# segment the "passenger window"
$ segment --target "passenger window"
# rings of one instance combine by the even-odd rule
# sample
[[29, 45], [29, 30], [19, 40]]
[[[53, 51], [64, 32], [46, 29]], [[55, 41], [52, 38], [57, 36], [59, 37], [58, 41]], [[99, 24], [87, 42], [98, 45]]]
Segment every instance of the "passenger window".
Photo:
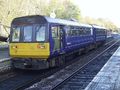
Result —
[[79, 35], [79, 36], [83, 36], [83, 29], [81, 28], [80, 27], [78, 31]]
[[96, 29], [96, 35], [103, 35], [105, 32], [103, 29]]
[[67, 36], [71, 36], [71, 32], [70, 27], [64, 27], [66, 28], [66, 32]]
[[72, 36], [77, 36], [77, 30], [72, 30]]
[[86, 35], [86, 31], [84, 27], [83, 32], [84, 37]]
[[67, 31], [68, 36], [71, 36], [71, 30], [70, 29], [68, 30]]
[[91, 35], [91, 31], [90, 28], [86, 28], [86, 35]]
[[76, 32], [75, 27], [71, 26], [70, 28], [71, 34], [71, 36], [76, 36]]

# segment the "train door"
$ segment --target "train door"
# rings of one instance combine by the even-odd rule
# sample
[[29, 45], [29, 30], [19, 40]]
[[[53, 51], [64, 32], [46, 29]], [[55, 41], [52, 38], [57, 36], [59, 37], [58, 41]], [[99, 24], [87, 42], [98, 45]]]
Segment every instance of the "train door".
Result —
[[60, 26], [58, 25], [52, 25], [51, 28], [52, 35], [53, 45], [53, 51], [60, 51], [61, 45], [61, 39], [60, 30]]

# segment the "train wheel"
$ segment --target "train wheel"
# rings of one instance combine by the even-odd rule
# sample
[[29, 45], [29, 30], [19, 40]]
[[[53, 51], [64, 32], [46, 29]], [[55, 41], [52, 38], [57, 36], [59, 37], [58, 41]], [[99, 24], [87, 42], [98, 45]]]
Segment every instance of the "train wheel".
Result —
[[64, 65], [65, 61], [65, 56], [63, 55], [61, 56], [59, 56], [57, 61], [56, 64], [58, 66]]
[[49, 60], [49, 67], [51, 67], [60, 66], [65, 64], [65, 56], [63, 55], [61, 56], [59, 56], [55, 58]]
[[53, 59], [49, 59], [49, 67], [55, 67], [55, 66], [56, 62], [55, 64], [56, 58], [51, 58]]
[[94, 46], [95, 50], [96, 49], [98, 48], [98, 44], [96, 43]]
[[82, 53], [84, 54], [88, 53], [89, 49], [88, 47], [85, 47]]
[[60, 58], [61, 65], [64, 65], [65, 63], [65, 56], [63, 54]]

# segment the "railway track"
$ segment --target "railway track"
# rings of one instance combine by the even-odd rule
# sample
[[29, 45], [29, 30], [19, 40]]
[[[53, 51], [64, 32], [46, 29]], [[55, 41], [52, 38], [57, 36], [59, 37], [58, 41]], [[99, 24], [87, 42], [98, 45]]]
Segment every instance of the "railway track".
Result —
[[[119, 40], [115, 42], [107, 43], [111, 46], [108, 47], [108, 45], [105, 45], [104, 48], [100, 48], [90, 54], [85, 55], [87, 56], [83, 56], [80, 58], [78, 58], [82, 60], [80, 60], [69, 66], [68, 66], [64, 69], [47, 78], [42, 80], [41, 82], [37, 83], [30, 87], [25, 90], [32, 90], [36, 89], [43, 90], [60, 90], [58, 89], [63, 90], [80, 90], [84, 88], [88, 85], [88, 84], [94, 77], [100, 69], [106, 62], [114, 52], [119, 46], [120, 45], [120, 41]], [[95, 65], [99, 63], [98, 61], [99, 60], [104, 57], [105, 58], [101, 61], [102, 63], [99, 67], [95, 67]], [[92, 63], [92, 62], [93, 61], [94, 61], [94, 62], [91, 67], [90, 64]], [[100, 50], [102, 50], [100, 49], [105, 50], [100, 52], [98, 51]], [[80, 84], [77, 83], [79, 80]], [[79, 78], [78, 75], [81, 75]], [[109, 54], [106, 53], [110, 52], [109, 53]], [[96, 62], [94, 60], [97, 60]], [[91, 70], [94, 69], [94, 71]], [[90, 70], [89, 72], [87, 71]], [[94, 72], [96, 73], [91, 73]], [[89, 65], [90, 67], [88, 67]], [[110, 45], [111, 44], [113, 45]], [[90, 69], [91, 68], [93, 69]]]
[[[63, 66], [59, 68], [52, 68], [47, 70], [33, 71], [22, 71], [22, 70], [15, 72], [17, 71], [13, 71], [9, 73], [9, 74], [4, 77], [4, 75], [3, 74], [4, 79], [3, 77], [3, 80], [0, 81], [0, 90], [10, 90], [23, 89], [33, 84], [42, 80], [42, 79], [47, 77], [66, 67], [66, 65]], [[85, 54], [87, 55], [91, 55], [92, 53], [96, 54], [96, 52], [99, 52], [106, 48], [112, 43], [117, 42], [114, 40], [110, 43], [109, 43], [102, 47], [97, 49], [98, 50], [92, 51], [88, 54]], [[72, 60], [68, 63], [66, 64], [69, 65], [73, 63], [75, 61], [73, 60]], [[86, 56], [84, 55], [83, 55], [78, 58], [82, 57], [84, 57]], [[1, 75], [0, 78], [2, 78]]]
[[116, 42], [102, 52], [92, 59], [87, 63], [81, 67], [72, 74], [67, 78], [64, 79], [63, 82], [59, 83], [59, 84], [52, 88], [52, 90], [83, 90], [91, 81], [93, 79], [103, 66], [109, 59], [116, 50], [120, 45], [120, 41]]

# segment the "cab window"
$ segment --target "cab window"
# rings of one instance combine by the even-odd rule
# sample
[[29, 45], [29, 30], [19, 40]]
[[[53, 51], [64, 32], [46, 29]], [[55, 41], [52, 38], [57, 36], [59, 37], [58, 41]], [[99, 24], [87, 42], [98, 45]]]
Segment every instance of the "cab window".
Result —
[[12, 40], [14, 42], [19, 42], [20, 38], [20, 27], [13, 27], [13, 31]]
[[32, 40], [32, 26], [24, 26], [24, 42], [31, 42]]
[[45, 41], [45, 26], [44, 25], [43, 25], [36, 26], [36, 30], [35, 28], [36, 32], [36, 41]]

